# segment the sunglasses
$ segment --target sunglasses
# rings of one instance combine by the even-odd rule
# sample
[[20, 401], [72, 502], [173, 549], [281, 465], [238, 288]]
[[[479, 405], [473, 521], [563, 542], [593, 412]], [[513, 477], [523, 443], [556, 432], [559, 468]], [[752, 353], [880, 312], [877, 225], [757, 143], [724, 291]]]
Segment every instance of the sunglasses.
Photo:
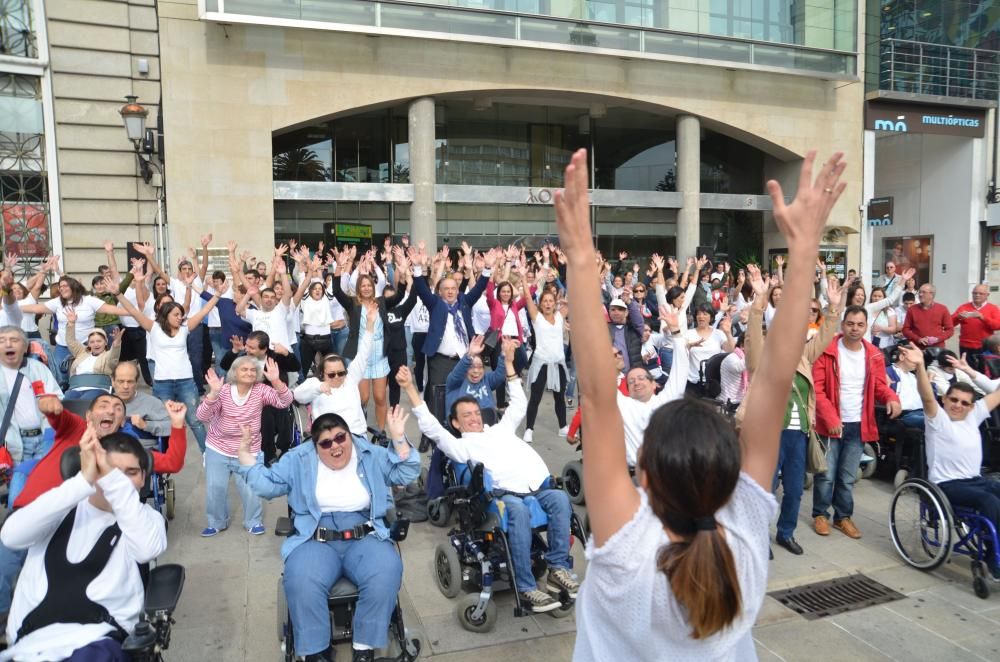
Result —
[[634, 293], [645, 293], [646, 291], [646, 290], [642, 288], [638, 288], [633, 290]]
[[325, 450], [331, 448], [334, 443], [341, 445], [345, 443], [348, 438], [348, 433], [341, 431], [336, 434], [330, 439], [321, 440], [316, 442], [317, 446]]
[[330, 378], [337, 378], [346, 376], [349, 373], [346, 369], [341, 371], [337, 371], [329, 372], [325, 373], [325, 377], [329, 379]]
[[960, 405], [964, 407], [971, 407], [973, 403], [970, 401], [966, 401], [956, 397], [952, 396], [947, 396], [947, 400], [953, 404]]

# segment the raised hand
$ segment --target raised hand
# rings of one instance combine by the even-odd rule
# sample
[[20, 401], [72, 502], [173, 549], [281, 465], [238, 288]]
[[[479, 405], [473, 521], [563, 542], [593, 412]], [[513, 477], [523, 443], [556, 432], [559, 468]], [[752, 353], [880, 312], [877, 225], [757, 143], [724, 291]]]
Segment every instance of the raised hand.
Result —
[[207, 248], [211, 243], [213, 239], [213, 233], [209, 233], [200, 237], [200, 244], [203, 248]]
[[113, 242], [109, 240], [105, 240], [102, 244], [102, 246], [105, 252], [111, 252], [114, 250], [114, 246]]
[[112, 342], [111, 344], [116, 346], [121, 344], [124, 329], [121, 327], [117, 327], [112, 330]]
[[218, 396], [224, 384], [223, 379], [218, 375], [214, 369], [209, 369], [205, 375], [206, 382], [209, 388], [209, 393], [205, 396], [209, 399], [214, 401]]
[[17, 264], [18, 260], [18, 256], [13, 252], [9, 252], [4, 254], [4, 264], [7, 269], [13, 271]]
[[520, 343], [516, 340], [510, 338], [504, 337], [501, 345], [501, 349], [507, 365], [513, 366], [516, 349], [519, 347]]
[[794, 250], [797, 255], [808, 253], [810, 262], [818, 247], [829, 213], [847, 185], [839, 180], [846, 167], [842, 152], [838, 152], [825, 162], [818, 176], [813, 179], [813, 164], [815, 160], [815, 151], [810, 151], [806, 157], [801, 170], [799, 185], [794, 200], [786, 206], [781, 185], [775, 180], [767, 181], [767, 189], [771, 197], [775, 221], [788, 243], [790, 256]]
[[477, 335], [471, 339], [469, 343], [468, 354], [470, 358], [474, 358], [482, 354], [484, 347], [484, 335]]
[[747, 266], [748, 278], [752, 288], [756, 296], [761, 297], [766, 296], [767, 288], [767, 284], [764, 280], [758, 265], [748, 264]]
[[669, 330], [673, 332], [679, 329], [679, 319], [678, 314], [672, 311], [661, 308], [659, 312], [659, 317], [662, 322], [666, 324]]
[[386, 426], [386, 430], [392, 440], [403, 440], [405, 436], [405, 424], [409, 417], [409, 413], [404, 410], [400, 405], [396, 405], [387, 412]]
[[267, 381], [275, 384], [280, 381], [280, 373], [276, 362], [272, 358], [268, 357], [265, 362], [264, 371], [264, 376]]
[[565, 173], [565, 189], [556, 192], [554, 202], [560, 238], [560, 242], [569, 260], [592, 259], [594, 249], [590, 221], [590, 206], [587, 175], [587, 152], [581, 148], [574, 153]]
[[78, 317], [73, 308], [69, 306], [63, 308], [63, 312], [68, 322], [72, 323], [76, 323]]
[[96, 482], [101, 475], [97, 457], [97, 448], [101, 447], [93, 424], [88, 422], [79, 442], [80, 450], [80, 461], [81, 465], [80, 472], [87, 481], [92, 485]]
[[907, 280], [915, 277], [916, 273], [916, 269], [910, 267], [905, 270], [902, 275], [904, 285]]
[[842, 303], [847, 289], [841, 285], [838, 278], [835, 276], [826, 276], [827, 280], [827, 298], [831, 307], [837, 309]]
[[408, 367], [407, 366], [403, 366], [398, 369], [396, 376], [396, 380], [402, 389], [407, 389], [412, 383], [412, 376]]
[[779, 255], [775, 257], [775, 262], [778, 268], [783, 268], [785, 262], [785, 258], [781, 255]]
[[245, 347], [243, 340], [241, 337], [235, 335], [230, 338], [232, 351], [237, 354], [244, 351]]

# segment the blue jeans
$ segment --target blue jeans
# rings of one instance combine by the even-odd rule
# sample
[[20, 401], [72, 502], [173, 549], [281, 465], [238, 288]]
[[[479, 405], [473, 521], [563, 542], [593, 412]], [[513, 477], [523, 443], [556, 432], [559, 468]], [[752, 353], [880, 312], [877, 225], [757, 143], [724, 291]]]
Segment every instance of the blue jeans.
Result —
[[339, 329], [330, 330], [332, 352], [342, 356], [349, 337], [349, 329], [348, 325], [346, 325]]
[[187, 408], [185, 417], [188, 426], [194, 435], [202, 453], [206, 452], [205, 447], [206, 430], [202, 422], [197, 419], [196, 412], [199, 403], [197, 388], [193, 379], [183, 379], [165, 380], [155, 379], [152, 389], [152, 394], [163, 402], [171, 400], [185, 404]]
[[828, 448], [826, 455], [827, 471], [814, 477], [812, 517], [823, 516], [829, 518], [829, 510], [832, 503], [835, 521], [851, 517], [853, 513], [853, 488], [856, 481], [863, 449], [863, 444], [860, 437], [860, 423], [844, 423], [842, 438], [825, 438]]
[[665, 374], [669, 374], [672, 367], [673, 349], [671, 348], [664, 347], [659, 349], [658, 353], [660, 360], [661, 368]]
[[[535, 590], [537, 586], [532, 571], [531, 553], [532, 531], [529, 511], [519, 496], [507, 494], [500, 497], [504, 504], [508, 520], [507, 535], [511, 550], [517, 589], [520, 593]], [[534, 495], [548, 516], [547, 536], [548, 548], [545, 559], [549, 567], [570, 569], [569, 549], [571, 505], [565, 491], [546, 489]]]
[[[232, 473], [243, 505], [243, 526], [246, 531], [262, 523], [262, 501], [248, 485], [246, 481], [238, 472], [240, 465], [239, 460], [222, 454], [209, 447], [205, 452], [205, 475], [206, 491], [205, 504], [208, 526], [221, 531], [229, 526], [228, 497], [229, 478]], [[262, 455], [258, 454], [258, 462], [262, 462]]]
[[54, 361], [50, 360], [50, 368], [54, 366], [57, 380], [64, 390], [68, 390], [68, 374], [65, 368], [66, 362], [72, 360], [72, 355], [67, 346], [57, 344], [55, 347], [54, 357]]
[[804, 478], [806, 466], [806, 454], [808, 442], [808, 435], [800, 430], [790, 430], [786, 429], [781, 431], [779, 457], [772, 487], [772, 491], [776, 490], [778, 483], [778, 474], [780, 470], [783, 489], [780, 513], [777, 523], [777, 537], [786, 540], [792, 537], [796, 527], [800, 504], [804, 488]]
[[10, 609], [15, 581], [24, 563], [27, 553], [27, 549], [21, 550], [12, 550], [0, 543], [0, 614], [7, 614]]
[[910, 410], [902, 414], [896, 421], [897, 423], [901, 424], [905, 427], [924, 429], [925, 423], [924, 413], [922, 409], [918, 409], [916, 410]]
[[[389, 623], [396, 604], [403, 570], [401, 559], [392, 542], [369, 535], [359, 539], [324, 542], [309, 540], [295, 548], [286, 559], [283, 582], [293, 629], [296, 654], [302, 656], [320, 652], [330, 646], [331, 634], [330, 617], [327, 600], [329, 589], [344, 575], [359, 588], [359, 598], [353, 618], [353, 642], [377, 648], [387, 645]], [[342, 531], [367, 521], [368, 516], [358, 513], [323, 513], [319, 527]]]
[[221, 327], [209, 327], [209, 337], [212, 348], [215, 369], [218, 375], [224, 377], [226, 373], [221, 367], [221, 360], [228, 350], [225, 346], [229, 344], [228, 342], [224, 343], [222, 336], [222, 332]]

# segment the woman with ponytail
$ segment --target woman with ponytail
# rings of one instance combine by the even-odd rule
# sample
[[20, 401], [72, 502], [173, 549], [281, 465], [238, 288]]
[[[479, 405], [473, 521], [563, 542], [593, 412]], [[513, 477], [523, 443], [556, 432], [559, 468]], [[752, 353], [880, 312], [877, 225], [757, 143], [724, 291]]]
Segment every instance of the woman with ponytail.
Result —
[[588, 403], [582, 417], [589, 441], [584, 447], [584, 486], [593, 535], [586, 552], [590, 561], [577, 604], [578, 635], [573, 659], [582, 662], [610, 660], [756, 660], [751, 631], [767, 587], [769, 524], [779, 510], [771, 492], [785, 407], [805, 341], [815, 262], [826, 218], [845, 185], [837, 183], [845, 165], [839, 152], [824, 164], [814, 183], [812, 175], [814, 152], [805, 158], [795, 200], [787, 206], [778, 182], [768, 182], [776, 223], [788, 242], [788, 268], [783, 285], [783, 305], [777, 310], [749, 393], [742, 429], [738, 434], [715, 410], [697, 400], [672, 401], [652, 413], [638, 457], [639, 490], [631, 482], [626, 462], [622, 417], [615, 403], [615, 374], [609, 337], [600, 312], [601, 296], [590, 227], [586, 151], [578, 150], [566, 170], [566, 189], [557, 193], [555, 202], [561, 246], [568, 259], [570, 308], [578, 312], [570, 332], [573, 346], [589, 348], [577, 357], [579, 386]]

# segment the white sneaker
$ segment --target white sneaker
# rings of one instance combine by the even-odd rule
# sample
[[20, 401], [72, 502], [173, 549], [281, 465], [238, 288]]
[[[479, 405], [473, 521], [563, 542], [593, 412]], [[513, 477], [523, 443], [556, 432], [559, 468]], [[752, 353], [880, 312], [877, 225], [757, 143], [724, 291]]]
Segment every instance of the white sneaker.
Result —
[[568, 434], [568, 425], [563, 427], [558, 431], [559, 438], [566, 438]]
[[522, 437], [523, 440], [527, 443], [533, 443], [533, 433], [532, 429], [526, 429]]

